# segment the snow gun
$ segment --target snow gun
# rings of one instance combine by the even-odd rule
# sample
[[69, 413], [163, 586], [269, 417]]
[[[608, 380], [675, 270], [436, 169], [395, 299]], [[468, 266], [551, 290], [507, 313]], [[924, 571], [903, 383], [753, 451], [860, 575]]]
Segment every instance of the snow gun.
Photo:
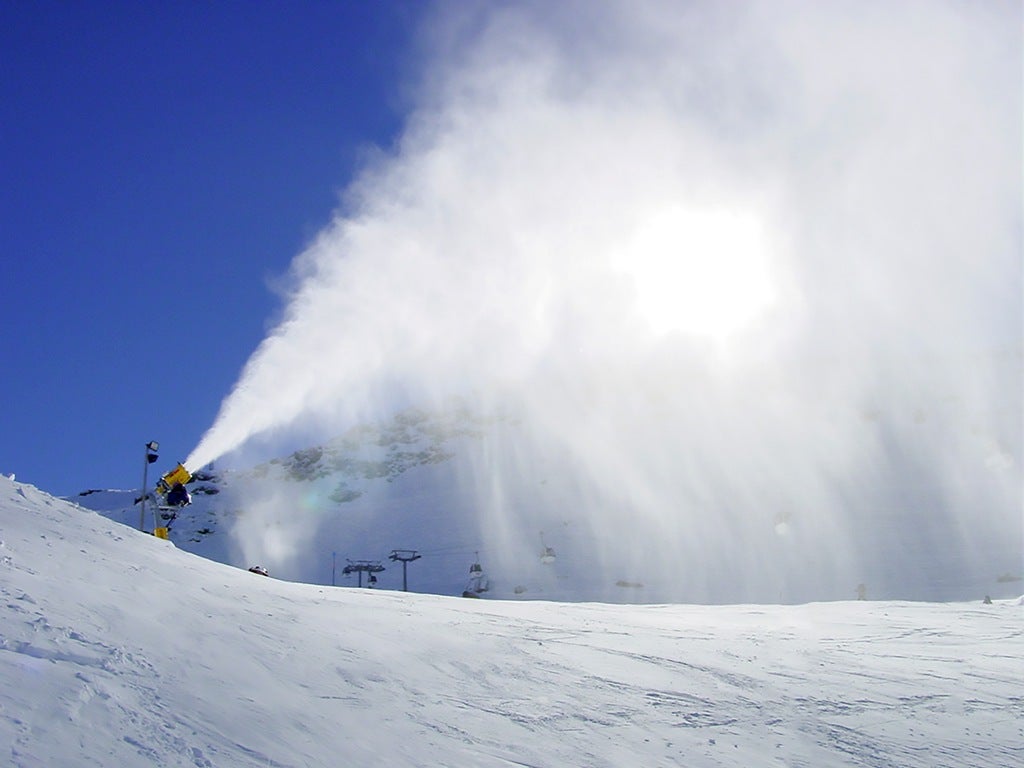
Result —
[[175, 468], [161, 477], [156, 486], [156, 492], [166, 506], [175, 507], [183, 507], [191, 502], [191, 498], [185, 486], [193, 477], [181, 462]]

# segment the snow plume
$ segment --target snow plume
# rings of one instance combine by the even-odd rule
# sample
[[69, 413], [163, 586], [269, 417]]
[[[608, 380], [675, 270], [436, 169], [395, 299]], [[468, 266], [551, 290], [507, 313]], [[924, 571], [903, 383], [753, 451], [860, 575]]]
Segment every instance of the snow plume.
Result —
[[236, 548], [233, 560], [248, 565], [261, 564], [275, 574], [305, 558], [317, 532], [317, 527], [310, 522], [317, 519], [317, 511], [323, 507], [323, 500], [316, 497], [315, 492], [283, 482], [268, 493], [265, 485], [259, 494], [249, 493], [244, 489], [232, 495], [231, 502], [239, 511], [237, 523], [233, 528], [232, 542]]
[[[1021, 540], [1021, 13], [1018, 4], [588, 2], [442, 3], [424, 34], [428, 54], [417, 102], [399, 146], [355, 181], [337, 218], [294, 263], [295, 287], [282, 322], [256, 351], [188, 465], [195, 468], [263, 434], [299, 429], [324, 435], [404, 403], [433, 403], [452, 393], [473, 393], [483, 405], [514, 400], [530, 435], [522, 445], [487, 451], [467, 481], [507, 552], [536, 550], [540, 511], [525, 512], [514, 495], [541, 482], [538, 456], [569, 472], [533, 494], [556, 526], [578, 520], [595, 566], [663, 574], [691, 599], [850, 596], [859, 581], [900, 592], [946, 572], [954, 591], [979, 568], [1019, 567]], [[900, 553], [922, 547], [934, 554], [935, 573], [904, 573]]]

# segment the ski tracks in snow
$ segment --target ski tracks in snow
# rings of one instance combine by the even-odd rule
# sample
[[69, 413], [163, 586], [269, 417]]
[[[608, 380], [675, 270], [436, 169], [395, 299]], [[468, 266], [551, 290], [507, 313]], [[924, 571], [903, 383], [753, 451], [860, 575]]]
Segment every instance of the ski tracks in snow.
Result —
[[[479, 653], [451, 663], [451, 677], [467, 682], [448, 695], [466, 711], [465, 737], [497, 756], [514, 753], [526, 764], [623, 765], [635, 754], [667, 754], [664, 764], [718, 765], [985, 766], [1000, 768], [1014, 762], [1014, 746], [1024, 735], [1024, 708], [1017, 692], [1014, 647], [1021, 648], [1021, 635], [1012, 617], [1005, 621], [992, 611], [968, 617], [970, 633], [927, 626], [935, 607], [891, 604], [865, 608], [864, 622], [823, 624], [805, 619], [814, 608], [778, 607], [767, 613], [755, 610], [733, 630], [714, 615], [743, 609], [675, 606], [665, 609], [663, 626], [634, 626], [620, 620], [584, 622], [584, 628], [518, 619], [510, 606], [479, 628], [475, 635]], [[560, 744], [557, 754], [523, 752], [530, 743]], [[591, 609], [599, 615], [616, 610], [603, 606]], [[950, 605], [941, 609], [955, 613], [968, 607]], [[978, 633], [979, 621], [992, 630]]]

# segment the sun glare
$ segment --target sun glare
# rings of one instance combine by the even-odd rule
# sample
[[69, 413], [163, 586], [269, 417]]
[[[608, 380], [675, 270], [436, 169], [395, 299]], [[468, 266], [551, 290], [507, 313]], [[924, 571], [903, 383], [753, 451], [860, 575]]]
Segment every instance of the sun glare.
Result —
[[613, 268], [633, 279], [637, 309], [656, 333], [678, 331], [708, 337], [721, 343], [750, 325], [776, 298], [770, 274], [769, 253], [764, 227], [758, 218], [748, 213], [714, 209], [694, 209], [675, 204], [660, 211], [643, 221], [625, 247], [613, 261]]

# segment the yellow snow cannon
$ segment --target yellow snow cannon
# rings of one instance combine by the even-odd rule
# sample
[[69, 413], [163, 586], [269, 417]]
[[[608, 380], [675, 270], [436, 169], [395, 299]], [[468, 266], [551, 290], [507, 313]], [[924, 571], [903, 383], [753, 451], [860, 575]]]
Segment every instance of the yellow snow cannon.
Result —
[[166, 506], [177, 507], [185, 506], [192, 501], [185, 487], [192, 477], [191, 473], [180, 462], [175, 468], [161, 477], [156, 486], [156, 492], [163, 500]]

